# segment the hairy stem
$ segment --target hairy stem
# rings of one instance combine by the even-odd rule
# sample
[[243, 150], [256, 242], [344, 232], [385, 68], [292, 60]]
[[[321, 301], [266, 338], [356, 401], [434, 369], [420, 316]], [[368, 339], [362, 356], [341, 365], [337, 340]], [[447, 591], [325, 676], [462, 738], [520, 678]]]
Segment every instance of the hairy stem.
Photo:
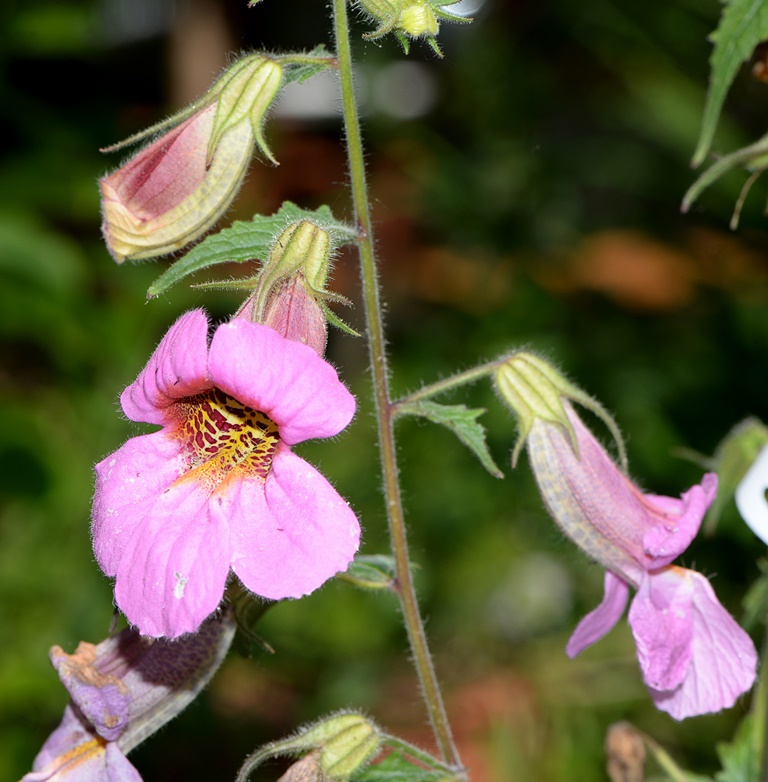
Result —
[[363, 150], [357, 108], [354, 93], [346, 0], [333, 0], [333, 12], [336, 50], [341, 86], [343, 111], [353, 202], [360, 238], [358, 242], [369, 348], [370, 352], [389, 531], [397, 570], [397, 587], [414, 662], [437, 743], [444, 760], [458, 770], [462, 766], [452, 735], [431, 658], [411, 576], [405, 522], [399, 488], [393, 425], [393, 412], [389, 394], [385, 345], [365, 171]]
[[408, 404], [427, 399], [465, 385], [475, 382], [492, 374], [507, 358], [503, 358], [478, 366], [423, 387], [406, 395], [392, 404], [395, 409]]

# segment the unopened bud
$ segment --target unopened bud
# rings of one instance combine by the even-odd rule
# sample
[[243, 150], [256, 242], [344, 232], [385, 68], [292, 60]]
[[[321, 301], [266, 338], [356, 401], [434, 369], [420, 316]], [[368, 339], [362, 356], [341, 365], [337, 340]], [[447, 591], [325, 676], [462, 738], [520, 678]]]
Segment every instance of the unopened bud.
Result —
[[442, 56], [435, 38], [439, 30], [438, 17], [450, 21], [465, 22], [472, 21], [468, 18], [451, 13], [445, 8], [458, 0], [443, 1], [437, 0], [359, 0], [360, 5], [368, 14], [377, 27], [373, 32], [363, 36], [369, 39], [377, 39], [390, 32], [394, 33], [400, 40], [407, 53], [409, 38], [425, 38], [439, 56]]
[[310, 345], [320, 356], [324, 355], [327, 338], [327, 320], [322, 300], [331, 296], [324, 288], [328, 275], [331, 257], [331, 239], [329, 233], [309, 220], [302, 220], [290, 225], [282, 231], [273, 244], [269, 257], [259, 277], [254, 293], [238, 312], [238, 316], [269, 326], [288, 339]]
[[313, 289], [319, 292], [323, 291], [329, 270], [331, 242], [328, 232], [309, 220], [302, 220], [288, 226], [275, 240], [267, 263], [262, 273], [261, 288], [269, 289], [278, 281], [300, 271]]
[[288, 339], [306, 344], [320, 356], [324, 356], [327, 342], [327, 327], [326, 316], [317, 300], [312, 294], [302, 274], [298, 273], [278, 283], [267, 302], [261, 322]]
[[253, 753], [246, 761], [238, 773], [237, 782], [245, 782], [256, 767], [266, 759], [284, 754], [303, 755], [281, 778], [281, 782], [346, 782], [372, 759], [381, 747], [381, 734], [376, 725], [360, 714], [344, 713], [325, 719], [302, 731], [295, 737], [271, 743]]
[[402, 32], [412, 37], [429, 36], [435, 36], [439, 30], [439, 25], [436, 17], [430, 6], [426, 3], [409, 5], [401, 11], [399, 19], [398, 26]]
[[282, 82], [282, 66], [276, 61], [261, 55], [251, 55], [235, 63], [201, 99], [167, 121], [158, 124], [104, 151], [111, 151], [136, 142], [161, 130], [168, 130], [112, 174], [101, 180], [103, 221], [102, 230], [109, 249], [116, 261], [153, 257], [178, 250], [195, 240], [214, 225], [230, 205], [243, 181], [256, 145], [274, 162], [262, 135], [263, 122]]
[[360, 714], [342, 714], [319, 724], [304, 735], [305, 739], [319, 742], [319, 754], [318, 763], [324, 774], [331, 780], [347, 780], [378, 751], [380, 743], [379, 732], [374, 724]]

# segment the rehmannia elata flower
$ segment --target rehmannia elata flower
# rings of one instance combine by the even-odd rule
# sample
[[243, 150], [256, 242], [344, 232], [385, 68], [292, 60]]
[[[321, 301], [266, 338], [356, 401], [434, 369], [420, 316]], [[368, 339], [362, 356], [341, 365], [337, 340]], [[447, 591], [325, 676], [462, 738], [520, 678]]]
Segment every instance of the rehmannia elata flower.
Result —
[[74, 654], [68, 655], [57, 645], [51, 649], [50, 658], [71, 698], [60, 724], [45, 743], [33, 764], [33, 770], [22, 778], [23, 782], [141, 782], [141, 776], [126, 757], [131, 750], [183, 710], [207, 684], [225, 657], [235, 633], [235, 622], [229, 610], [209, 620], [196, 633], [174, 642], [156, 641], [143, 637], [134, 629], [128, 629], [96, 645], [82, 641]]
[[607, 413], [536, 356], [521, 352], [510, 357], [496, 372], [496, 384], [502, 398], [519, 417], [534, 476], [547, 509], [562, 531], [577, 545], [606, 569], [604, 598], [601, 605], [582, 619], [567, 644], [566, 652], [572, 658], [608, 633], [624, 614], [631, 587], [637, 590], [628, 614], [644, 679], [656, 706], [676, 719], [727, 709], [755, 683], [757, 656], [752, 640], [719, 603], [710, 584], [702, 574], [670, 564], [688, 548], [717, 492], [717, 476], [711, 472], [678, 499], [643, 493], [612, 460], [572, 408], [569, 398], [586, 404], [603, 417]]
[[245, 56], [229, 68], [202, 98], [176, 115], [104, 151], [117, 149], [163, 130], [168, 130], [115, 171], [100, 180], [103, 220], [102, 231], [109, 250], [117, 262], [158, 256], [181, 249], [211, 228], [227, 210], [242, 184], [256, 145], [274, 163], [273, 157], [263, 137], [264, 120], [282, 83], [283, 71], [280, 62], [260, 54]]
[[347, 426], [354, 414], [355, 401], [334, 370], [308, 346], [286, 339], [266, 326], [238, 318], [219, 326], [208, 345], [208, 319], [200, 309], [184, 314], [167, 333], [139, 377], [121, 395], [122, 408], [129, 419], [163, 426], [160, 431], [133, 438], [96, 466], [97, 478], [93, 509], [93, 540], [96, 557], [105, 574], [116, 577], [115, 598], [124, 614], [144, 635], [174, 637], [194, 631], [220, 604], [230, 569], [253, 594], [272, 599], [304, 596], [347, 567], [358, 547], [361, 528], [353, 511], [316, 469], [291, 451], [291, 446], [311, 438], [335, 436]]

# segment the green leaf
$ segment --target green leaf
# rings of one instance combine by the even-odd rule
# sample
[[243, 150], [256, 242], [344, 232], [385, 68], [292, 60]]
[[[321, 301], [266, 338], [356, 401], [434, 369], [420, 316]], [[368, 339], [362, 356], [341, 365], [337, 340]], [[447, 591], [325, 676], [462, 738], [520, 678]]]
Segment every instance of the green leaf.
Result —
[[[337, 577], [361, 588], [370, 590], [391, 589], [396, 581], [396, 566], [394, 558], [389, 555], [357, 555], [346, 571], [337, 575]], [[412, 570], [415, 565], [411, 565]]]
[[189, 275], [206, 268], [223, 263], [239, 263], [266, 258], [277, 235], [289, 224], [304, 219], [311, 220], [330, 233], [335, 247], [354, 242], [356, 235], [353, 229], [335, 219], [327, 205], [315, 210], [305, 210], [290, 202], [285, 202], [275, 214], [270, 216], [255, 215], [250, 221], [237, 221], [229, 227], [209, 236], [172, 265], [152, 283], [147, 294], [148, 298], [157, 297]]
[[428, 770], [416, 765], [401, 754], [395, 751], [385, 757], [382, 761], [363, 770], [353, 775], [352, 779], [357, 782], [446, 782], [452, 778], [444, 771]]
[[753, 717], [750, 713], [741, 723], [732, 742], [728, 744], [722, 743], [717, 745], [717, 752], [722, 765], [722, 771], [715, 773], [715, 779], [719, 782], [757, 782], [760, 778], [760, 764], [761, 758], [756, 745], [757, 737], [753, 728]]
[[485, 429], [477, 420], [479, 416], [486, 412], [485, 408], [471, 409], [463, 405], [445, 405], [429, 401], [416, 401], [404, 404], [397, 409], [397, 414], [422, 416], [449, 429], [474, 453], [489, 473], [495, 477], [502, 478], [503, 474], [495, 463], [487, 445]]
[[711, 146], [720, 113], [728, 90], [741, 66], [752, 54], [756, 46], [768, 37], [768, 0], [729, 0], [725, 5], [718, 29], [709, 38], [715, 45], [710, 59], [711, 67], [710, 83], [702, 123], [702, 129], [693, 159], [692, 164], [697, 167], [704, 159]]

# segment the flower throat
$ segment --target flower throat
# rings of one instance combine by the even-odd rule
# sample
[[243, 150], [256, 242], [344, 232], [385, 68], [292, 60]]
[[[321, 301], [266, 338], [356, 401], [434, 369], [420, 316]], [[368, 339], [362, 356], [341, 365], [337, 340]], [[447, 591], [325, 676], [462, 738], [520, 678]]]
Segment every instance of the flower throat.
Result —
[[213, 488], [224, 480], [235, 468], [265, 479], [269, 473], [274, 455], [279, 442], [278, 425], [266, 415], [243, 404], [219, 389], [215, 388], [200, 394], [180, 400], [175, 406], [180, 418], [179, 436], [186, 442], [190, 458], [190, 475], [212, 482]]

